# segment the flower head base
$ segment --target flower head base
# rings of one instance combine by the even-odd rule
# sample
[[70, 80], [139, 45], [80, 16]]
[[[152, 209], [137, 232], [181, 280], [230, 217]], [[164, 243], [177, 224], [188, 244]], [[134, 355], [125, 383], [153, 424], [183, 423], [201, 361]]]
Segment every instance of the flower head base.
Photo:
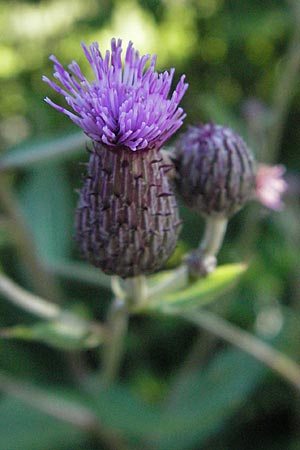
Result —
[[285, 171], [285, 167], [281, 165], [270, 166], [263, 164], [259, 164], [258, 167], [256, 181], [256, 191], [255, 189], [256, 198], [264, 205], [271, 209], [278, 211], [282, 210], [283, 204], [281, 197], [286, 192], [287, 188], [287, 184], [283, 177]]
[[[74, 61], [68, 66], [69, 72], [64, 68], [54, 56], [49, 57], [54, 63], [54, 76], [60, 84], [53, 82], [46, 77], [42, 77], [54, 90], [63, 95], [73, 112], [58, 105], [48, 98], [44, 100], [59, 111], [67, 115], [93, 140], [112, 147], [126, 147], [134, 151], [152, 148], [159, 149], [172, 134], [181, 126], [185, 115], [182, 109], [178, 106], [188, 86], [184, 81], [184, 74], [181, 78], [170, 98], [168, 98], [175, 69], [158, 74], [155, 70], [156, 57], [148, 55], [140, 56], [130, 41], [126, 51], [124, 66], [122, 68], [122, 40], [111, 39], [111, 53], [107, 51], [104, 57], [99, 50], [98, 43], [94, 43], [88, 48], [82, 44], [86, 57], [94, 72], [95, 80], [90, 83], [83, 75], [78, 64]], [[147, 70], [145, 65], [150, 61]]]
[[99, 143], [94, 143], [94, 147], [90, 157], [86, 179], [80, 193], [80, 197], [76, 214], [76, 239], [84, 257], [95, 266], [101, 268], [107, 275], [116, 275], [126, 278], [151, 273], [159, 269], [174, 250], [176, 245], [181, 226], [176, 199], [169, 185], [166, 173], [167, 168], [158, 150], [152, 149], [145, 151], [133, 152], [126, 148], [113, 150]]
[[174, 159], [176, 169], [175, 182], [176, 191], [186, 205], [205, 216], [229, 217], [240, 209], [252, 196], [255, 183], [255, 163], [251, 152], [242, 138], [229, 128], [211, 123], [190, 127], [180, 137], [176, 144]]

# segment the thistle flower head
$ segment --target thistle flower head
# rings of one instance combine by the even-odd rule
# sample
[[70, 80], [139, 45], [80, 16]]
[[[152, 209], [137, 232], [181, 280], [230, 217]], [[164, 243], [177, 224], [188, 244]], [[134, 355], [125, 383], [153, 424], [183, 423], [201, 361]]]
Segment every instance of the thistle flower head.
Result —
[[282, 195], [286, 192], [287, 188], [287, 184], [283, 177], [285, 171], [285, 167], [281, 165], [277, 165], [273, 166], [263, 164], [259, 164], [258, 167], [256, 181], [256, 191], [255, 189], [256, 198], [264, 205], [271, 209], [279, 211], [283, 208]]
[[174, 69], [158, 74], [155, 70], [156, 57], [148, 55], [140, 56], [130, 42], [127, 49], [123, 66], [121, 57], [122, 49], [122, 40], [111, 39], [111, 52], [107, 51], [104, 56], [99, 52], [98, 43], [93, 43], [88, 49], [83, 43], [83, 49], [94, 74], [95, 80], [88, 83], [76, 62], [70, 63], [68, 72], [52, 55], [55, 71], [54, 76], [58, 82], [43, 78], [53, 89], [64, 96], [69, 109], [59, 106], [48, 98], [45, 100], [54, 108], [70, 117], [93, 140], [93, 144], [84, 185], [81, 190], [76, 215], [76, 239], [85, 258], [94, 265], [101, 268], [107, 274], [120, 276], [124, 278], [150, 273], [159, 269], [175, 248], [181, 224], [178, 214], [176, 199], [169, 185], [166, 171], [171, 168], [164, 162], [159, 150], [168, 138], [180, 127], [185, 116], [183, 111], [178, 105], [187, 88], [183, 75], [169, 98]]
[[58, 110], [71, 118], [93, 140], [111, 147], [126, 147], [134, 151], [145, 149], [159, 149], [172, 134], [181, 126], [185, 115], [182, 109], [178, 106], [188, 86], [184, 81], [184, 74], [169, 98], [174, 69], [158, 74], [155, 70], [156, 56], [145, 55], [141, 56], [133, 47], [132, 41], [129, 43], [126, 51], [124, 65], [122, 65], [122, 40], [111, 39], [111, 50], [102, 55], [99, 49], [98, 43], [91, 44], [89, 48], [82, 44], [86, 57], [93, 71], [95, 79], [91, 83], [86, 79], [77, 63], [73, 61], [66, 70], [54, 56], [49, 57], [54, 63], [54, 73], [57, 83], [46, 77], [42, 77], [55, 91], [64, 96], [69, 108], [65, 108], [58, 105], [48, 98], [44, 100]]
[[180, 137], [176, 144], [174, 159], [176, 169], [175, 186], [178, 194], [185, 204], [205, 216], [218, 216], [229, 217], [237, 211], [251, 198], [255, 184], [255, 163], [251, 152], [242, 138], [229, 128], [211, 123], [190, 127]]

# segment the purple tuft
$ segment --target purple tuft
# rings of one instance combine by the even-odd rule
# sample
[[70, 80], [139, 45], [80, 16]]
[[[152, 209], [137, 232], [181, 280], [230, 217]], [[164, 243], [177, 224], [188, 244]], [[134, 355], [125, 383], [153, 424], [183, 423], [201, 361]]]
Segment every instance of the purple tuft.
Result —
[[141, 56], [133, 47], [133, 43], [129, 43], [126, 51], [124, 66], [122, 66], [122, 40], [111, 39], [111, 52], [107, 51], [103, 57], [97, 43], [90, 44], [89, 50], [83, 42], [82, 46], [86, 57], [94, 72], [95, 80], [90, 82], [84, 77], [77, 63], [73, 61], [68, 67], [68, 72], [53, 55], [49, 58], [54, 62], [54, 77], [58, 80], [59, 84], [46, 77], [42, 77], [55, 91], [64, 96], [68, 105], [73, 112], [58, 105], [46, 97], [45, 101], [59, 111], [69, 116], [71, 120], [81, 127], [86, 134], [93, 140], [112, 147], [126, 147], [134, 151], [151, 148], [158, 149], [179, 129], [185, 116], [183, 109], [178, 106], [188, 86], [184, 81], [185, 75], [182, 76], [173, 93], [169, 96], [174, 73], [174, 69], [158, 74], [155, 70], [156, 56], [145, 55]]

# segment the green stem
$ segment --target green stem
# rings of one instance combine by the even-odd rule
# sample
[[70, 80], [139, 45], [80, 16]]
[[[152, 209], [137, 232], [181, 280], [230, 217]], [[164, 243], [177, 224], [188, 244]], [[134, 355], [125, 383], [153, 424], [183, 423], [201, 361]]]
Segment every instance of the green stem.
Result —
[[208, 311], [203, 310], [199, 311], [195, 311], [182, 313], [179, 314], [191, 322], [210, 332], [246, 352], [269, 367], [277, 373], [300, 391], [300, 367], [291, 359], [287, 356], [273, 348], [269, 345], [258, 338], [243, 330], [223, 319]]
[[[0, 275], [0, 292], [7, 300], [28, 312], [44, 320], [62, 322], [67, 330], [68, 327], [78, 333], [81, 329], [83, 337], [88, 331], [104, 339], [109, 339], [109, 333], [105, 326], [97, 322], [92, 322], [78, 316], [74, 312], [65, 311], [59, 306], [25, 290], [1, 272]], [[0, 330], [1, 337], [9, 337], [10, 329], [4, 330]], [[75, 370], [80, 369], [79, 363], [77, 363]], [[78, 358], [74, 360], [78, 362]]]
[[144, 300], [147, 296], [147, 288], [146, 279], [144, 275], [140, 275], [133, 278], [130, 278], [125, 281], [125, 290], [128, 301], [130, 305], [135, 305], [143, 303]]
[[0, 293], [2, 294], [13, 303], [18, 306], [27, 311], [41, 318], [48, 320], [52, 320], [56, 319], [62, 312], [60, 308], [55, 304], [47, 301], [41, 298], [36, 295], [32, 294], [19, 286], [2, 273], [0, 276]]
[[0, 390], [5, 393], [12, 396], [38, 410], [61, 421], [68, 423], [88, 433], [102, 443], [104, 442], [106, 447], [111, 450], [127, 448], [121, 440], [117, 436], [106, 429], [101, 423], [93, 411], [75, 401], [65, 399], [60, 396], [53, 394], [47, 392], [34, 386], [28, 384], [11, 378], [0, 372]]
[[112, 277], [112, 289], [115, 295], [115, 298], [109, 310], [107, 324], [110, 335], [109, 340], [106, 340], [104, 347], [103, 362], [103, 371], [102, 380], [106, 386], [112, 383], [117, 376], [121, 362], [124, 348], [124, 340], [127, 332], [130, 310], [133, 310], [134, 306], [143, 303], [147, 295], [147, 288], [145, 276], [135, 276], [137, 277], [127, 279], [123, 284], [118, 277]]
[[203, 236], [198, 249], [194, 250], [188, 254], [185, 260], [189, 270], [189, 274], [193, 276], [200, 277], [206, 276], [215, 270], [217, 263], [217, 255], [222, 245], [227, 226], [228, 220], [226, 217], [220, 216], [210, 216], [206, 218], [204, 235]]
[[222, 245], [227, 226], [228, 220], [226, 217], [220, 216], [214, 217], [206, 217], [206, 223], [205, 230], [203, 238], [200, 243], [199, 247], [204, 256], [216, 256], [220, 249]]
[[28, 273], [34, 289], [38, 295], [56, 302], [60, 301], [61, 295], [60, 290], [54, 278], [48, 274], [38, 257], [34, 241], [25, 221], [20, 207], [11, 189], [9, 181], [3, 173], [1, 176], [0, 189], [0, 202], [11, 222], [13, 227], [13, 238], [19, 254]]
[[104, 344], [102, 380], [105, 386], [111, 384], [117, 376], [121, 361], [124, 347], [124, 340], [128, 326], [129, 314], [126, 299], [115, 298], [110, 308], [108, 315], [107, 324], [109, 331], [109, 337]]
[[282, 136], [290, 104], [295, 94], [299, 79], [300, 57], [300, 6], [298, 0], [291, 0], [291, 15], [294, 22], [293, 33], [282, 67], [282, 71], [275, 87], [273, 101], [272, 109], [275, 119], [269, 132], [267, 147], [268, 147], [268, 157], [271, 162], [277, 159], [279, 149], [281, 144]]

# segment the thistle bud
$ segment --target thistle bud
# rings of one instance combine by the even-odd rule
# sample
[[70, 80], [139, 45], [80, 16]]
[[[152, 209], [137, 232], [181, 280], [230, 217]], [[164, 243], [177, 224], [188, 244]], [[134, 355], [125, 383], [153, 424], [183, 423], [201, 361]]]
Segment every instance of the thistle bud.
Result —
[[83, 254], [87, 260], [110, 275], [116, 274], [124, 278], [153, 272], [159, 268], [175, 249], [180, 228], [180, 223], [176, 200], [169, 186], [165, 171], [166, 169], [158, 150], [153, 149], [140, 152], [133, 152], [127, 148], [111, 149], [96, 142], [90, 158], [88, 169], [88, 174], [80, 194], [79, 204], [76, 215], [76, 238]]
[[53, 55], [50, 59], [54, 62], [55, 76], [59, 83], [43, 78], [56, 92], [63, 95], [73, 112], [58, 105], [48, 98], [44, 99], [54, 108], [70, 117], [93, 140], [93, 146], [88, 167], [88, 173], [81, 191], [76, 217], [76, 237], [83, 254], [90, 262], [110, 275], [118, 275], [125, 278], [150, 273], [158, 269], [171, 254], [176, 244], [180, 225], [175, 197], [171, 191], [166, 173], [167, 168], [158, 150], [181, 125], [185, 115], [182, 109], [178, 106], [187, 88], [183, 75], [169, 99], [174, 69], [158, 74], [155, 70], [156, 57], [148, 55], [140, 56], [130, 41], [126, 51], [124, 67], [121, 60], [122, 46], [121, 40], [111, 39], [111, 50], [102, 55], [96, 42], [88, 48], [83, 43], [83, 49], [96, 79], [90, 83], [83, 75], [77, 63], [73, 61], [68, 72]]
[[255, 185], [255, 162], [251, 152], [243, 139], [229, 128], [210, 123], [191, 127], [177, 140], [174, 157], [176, 172], [174, 179], [176, 191], [186, 205], [205, 216], [218, 216], [229, 217], [239, 210], [246, 202], [252, 198]]

